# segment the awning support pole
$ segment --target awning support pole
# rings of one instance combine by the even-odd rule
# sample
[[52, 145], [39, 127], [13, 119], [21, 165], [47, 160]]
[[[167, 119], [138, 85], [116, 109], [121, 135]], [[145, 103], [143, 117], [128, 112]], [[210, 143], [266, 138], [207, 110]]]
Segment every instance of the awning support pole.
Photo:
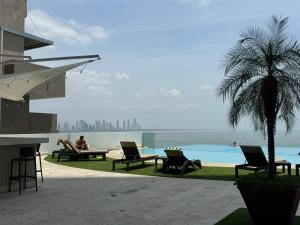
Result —
[[0, 65], [13, 64], [31, 63], [36, 62], [56, 61], [63, 60], [68, 60], [81, 59], [85, 59], [87, 58], [99, 60], [101, 59], [99, 55], [84, 55], [80, 56], [74, 56], [62, 57], [44, 58], [37, 59], [23, 60], [13, 60], [1, 62], [0, 61]]

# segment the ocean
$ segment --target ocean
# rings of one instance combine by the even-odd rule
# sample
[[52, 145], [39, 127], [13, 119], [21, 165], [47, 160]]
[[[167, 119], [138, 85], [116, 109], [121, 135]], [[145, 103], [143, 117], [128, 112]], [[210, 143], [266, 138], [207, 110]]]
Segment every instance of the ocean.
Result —
[[[234, 141], [238, 144], [251, 145], [256, 145], [267, 146], [267, 140], [260, 132], [241, 130], [176, 130], [170, 131], [161, 131], [143, 132], [143, 146], [151, 148], [163, 148], [167, 146], [180, 146], [184, 145], [205, 144], [212, 144], [231, 145]], [[298, 129], [287, 134], [285, 131], [277, 131], [275, 138], [275, 145], [283, 147], [299, 147], [300, 151], [300, 132]]]

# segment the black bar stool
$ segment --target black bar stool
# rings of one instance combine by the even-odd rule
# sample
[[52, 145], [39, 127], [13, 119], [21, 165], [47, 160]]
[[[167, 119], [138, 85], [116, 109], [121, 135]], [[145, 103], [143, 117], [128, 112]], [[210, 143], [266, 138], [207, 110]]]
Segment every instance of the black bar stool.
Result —
[[[10, 193], [11, 189], [12, 180], [15, 180], [19, 182], [19, 194], [21, 194], [21, 182], [23, 177], [24, 179], [24, 189], [26, 189], [26, 184], [27, 178], [31, 178], [35, 180], [35, 184], [36, 190], [37, 192], [37, 178], [36, 159], [36, 151], [35, 147], [21, 147], [19, 151], [20, 155], [19, 158], [16, 158], [12, 159], [11, 164], [10, 182], [9, 185], [9, 191]], [[34, 176], [28, 175], [27, 172], [27, 163], [29, 162], [33, 162], [34, 168]], [[13, 173], [14, 163], [18, 163], [18, 172], [17, 176], [13, 176]], [[21, 168], [23, 162], [24, 164], [24, 175], [21, 175]]]
[[36, 170], [36, 172], [40, 172], [41, 174], [41, 178], [43, 183], [43, 175], [42, 166], [41, 157], [40, 148], [40, 144], [38, 144], [36, 150], [36, 156], [40, 157], [39, 158], [39, 162], [40, 166], [38, 170]]

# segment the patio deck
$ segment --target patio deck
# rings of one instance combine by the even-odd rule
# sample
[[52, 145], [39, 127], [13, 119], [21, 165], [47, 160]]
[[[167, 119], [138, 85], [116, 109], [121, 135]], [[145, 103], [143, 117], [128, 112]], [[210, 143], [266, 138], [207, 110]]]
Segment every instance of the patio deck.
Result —
[[245, 206], [238, 191], [232, 182], [154, 177], [94, 171], [61, 166], [43, 161], [45, 180], [37, 193], [32, 189], [23, 191], [21, 197], [16, 192], [0, 194], [0, 212], [1, 224], [10, 225], [16, 224], [21, 225], [30, 225], [34, 224], [45, 225], [55, 224], [62, 225], [80, 225], [84, 224], [95, 225], [124, 225], [128, 224], [135, 225], [170, 225], [188, 225], [192, 224], [211, 225], [236, 209]]

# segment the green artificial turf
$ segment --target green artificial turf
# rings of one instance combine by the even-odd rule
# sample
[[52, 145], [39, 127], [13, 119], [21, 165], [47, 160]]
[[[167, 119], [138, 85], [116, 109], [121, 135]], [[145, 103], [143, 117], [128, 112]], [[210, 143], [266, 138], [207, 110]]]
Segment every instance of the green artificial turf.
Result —
[[[161, 172], [154, 172], [155, 167], [153, 163], [147, 161], [144, 167], [140, 164], [142, 163], [130, 164], [130, 171], [126, 172], [126, 165], [122, 164], [116, 164], [116, 171], [114, 172], [121, 173], [126, 173], [144, 175], [155, 176], [169, 177], [184, 178], [199, 179], [220, 180], [231, 181], [235, 181], [234, 168], [222, 167], [204, 167], [195, 171], [189, 171], [182, 176], [173, 173], [165, 174]], [[95, 159], [75, 161], [65, 161], [57, 162], [56, 159], [52, 159], [51, 156], [47, 156], [46, 159], [47, 161], [61, 165], [93, 170], [104, 171], [112, 172], [112, 159], [108, 158], [105, 162], [101, 159]], [[240, 176], [250, 173], [247, 171], [240, 170]], [[159, 168], [161, 165], [159, 163]]]
[[[253, 225], [253, 223], [249, 214], [248, 210], [244, 208], [239, 208], [223, 219], [215, 224], [216, 225]], [[296, 216], [294, 221], [294, 225], [300, 225], [300, 217], [298, 216]]]

